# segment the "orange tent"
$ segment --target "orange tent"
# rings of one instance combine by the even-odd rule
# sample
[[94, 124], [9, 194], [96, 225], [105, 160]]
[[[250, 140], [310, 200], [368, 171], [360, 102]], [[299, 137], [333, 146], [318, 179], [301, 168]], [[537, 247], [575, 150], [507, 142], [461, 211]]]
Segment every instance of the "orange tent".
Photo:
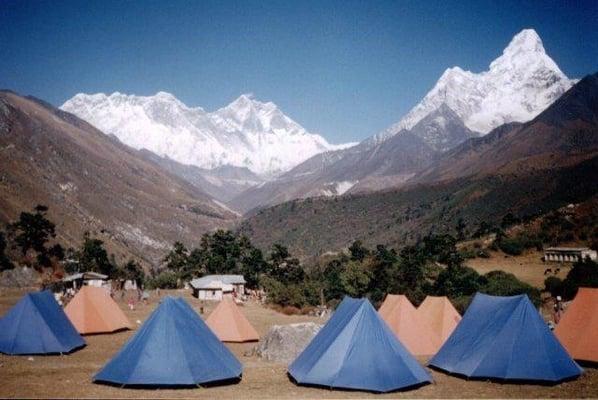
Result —
[[561, 320], [555, 329], [555, 333], [560, 342], [574, 359], [587, 361], [598, 362], [598, 289], [588, 288], [579, 288], [576, 296], [565, 312]]
[[433, 354], [436, 353], [452, 333], [462, 318], [446, 296], [438, 297], [432, 296], [428, 296], [417, 309], [418, 316], [431, 330], [431, 334], [434, 340], [435, 348]]
[[388, 295], [378, 311], [381, 317], [395, 334], [408, 351], [417, 356], [435, 354], [436, 345], [431, 333], [431, 328], [427, 326], [426, 322], [420, 319], [415, 308], [405, 295]]
[[214, 310], [207, 319], [206, 323], [221, 341], [226, 342], [236, 342], [259, 341], [259, 336], [257, 332], [242, 313], [232, 299], [225, 297]]
[[122, 329], [130, 328], [130, 324], [123, 312], [105, 289], [91, 286], [83, 286], [73, 299], [69, 302], [64, 311], [79, 333], [83, 334], [104, 333], [113, 332]]

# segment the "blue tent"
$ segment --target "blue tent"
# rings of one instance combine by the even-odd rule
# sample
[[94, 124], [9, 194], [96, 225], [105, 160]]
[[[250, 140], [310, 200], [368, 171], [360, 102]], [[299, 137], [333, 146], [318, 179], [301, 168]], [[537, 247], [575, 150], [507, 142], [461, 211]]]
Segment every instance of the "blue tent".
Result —
[[329, 387], [365, 390], [379, 392], [385, 392], [418, 385], [433, 381], [428, 373], [403, 346], [383, 320], [379, 316], [368, 300], [345, 297], [331, 318], [289, 368], [289, 374], [300, 384], [319, 385]]
[[506, 297], [491, 296], [477, 293], [460, 323], [435, 356], [430, 360], [429, 365], [439, 368], [448, 372], [470, 377], [512, 380], [547, 381], [554, 382], [579, 376], [583, 371], [571, 358], [555, 337], [526, 295]]
[[37, 354], [68, 353], [75, 349], [85, 345], [85, 341], [76, 330], [59, 305], [50, 291], [26, 294], [0, 321], [0, 352], [7, 354]]
[[102, 370], [95, 375], [94, 381], [113, 383], [123, 385], [154, 385], [158, 386], [185, 385], [193, 385], [239, 378], [242, 373], [242, 366], [232, 353], [226, 348], [188, 304], [181, 298], [169, 297], [163, 299], [161, 303], [139, 330], [123, 347], [115, 357], [106, 364]]

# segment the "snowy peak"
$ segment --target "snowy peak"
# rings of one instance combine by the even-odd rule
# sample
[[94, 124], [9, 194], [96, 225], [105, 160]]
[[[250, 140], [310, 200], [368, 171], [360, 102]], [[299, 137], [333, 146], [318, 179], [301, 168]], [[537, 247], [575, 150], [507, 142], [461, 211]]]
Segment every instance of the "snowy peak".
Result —
[[274, 134], [279, 135], [283, 135], [287, 133], [292, 135], [306, 132], [302, 127], [290, 118], [283, 114], [275, 104], [271, 102], [261, 102], [253, 98], [252, 94], [243, 94], [227, 106], [213, 113], [232, 124], [234, 129], [252, 132], [270, 131]]
[[541, 39], [534, 29], [525, 29], [515, 35], [507, 47], [503, 50], [503, 55], [513, 56], [516, 55], [530, 53], [546, 53]]
[[225, 107], [210, 113], [199, 107], [189, 107], [168, 92], [159, 92], [152, 96], [128, 95], [116, 92], [110, 95], [102, 94], [78, 94], [63, 104], [60, 109], [74, 114], [95, 126], [107, 134], [113, 135], [126, 144], [137, 149], [146, 149], [163, 157], [167, 157], [180, 163], [211, 169], [223, 166], [247, 168], [257, 174], [267, 178], [288, 170], [312, 156], [322, 152], [344, 147], [332, 145], [319, 135], [307, 132], [304, 128], [287, 116], [273, 102], [260, 102], [248, 94], [244, 94]]
[[477, 73], [466, 71], [459, 67], [448, 68], [427, 95], [397, 123], [372, 138], [373, 142], [378, 142], [396, 134], [402, 130], [410, 129], [426, 116], [444, 104], [454, 111], [470, 130], [480, 132], [485, 134], [500, 125], [510, 122], [524, 122], [532, 119], [551, 104], [576, 82], [567, 78], [557, 65], [546, 53], [541, 39], [533, 29], [525, 29], [513, 37], [501, 55], [490, 64], [488, 71]]

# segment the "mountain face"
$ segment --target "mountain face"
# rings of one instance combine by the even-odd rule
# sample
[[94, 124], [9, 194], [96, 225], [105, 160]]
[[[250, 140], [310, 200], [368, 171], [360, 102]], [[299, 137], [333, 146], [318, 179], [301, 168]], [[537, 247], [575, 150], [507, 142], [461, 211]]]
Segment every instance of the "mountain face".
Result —
[[292, 199], [323, 195], [335, 195], [343, 193], [330, 188], [340, 187], [349, 193], [387, 189], [405, 184], [423, 169], [429, 167], [436, 158], [467, 140], [486, 134], [493, 129], [506, 123], [527, 121], [536, 116], [570, 88], [574, 82], [566, 77], [545, 51], [541, 40], [535, 31], [528, 29], [517, 34], [499, 57], [491, 63], [488, 71], [476, 74], [457, 67], [448, 69], [422, 101], [397, 123], [351, 148], [316, 155], [278, 178], [261, 186], [249, 189], [232, 200], [232, 204], [244, 211], [256, 207], [263, 207]]
[[275, 179], [258, 186], [250, 188], [233, 198], [230, 203], [233, 208], [244, 212], [261, 206], [272, 205], [297, 198], [341, 195], [348, 192], [352, 193], [384, 189], [402, 184], [426, 167], [442, 152], [472, 137], [480, 135], [468, 129], [448, 106], [443, 105], [416, 124], [412, 129], [403, 131], [381, 142], [363, 142], [351, 148], [318, 154]]
[[502, 54], [490, 64], [489, 70], [477, 74], [457, 67], [447, 69], [430, 92], [398, 122], [373, 138], [380, 140], [412, 127], [429, 114], [444, 104], [451, 108], [469, 129], [485, 134], [504, 123], [513, 122], [525, 122], [532, 119], [551, 104], [573, 85], [575, 81], [568, 79], [555, 63], [546, 53], [540, 38], [534, 30], [526, 29], [515, 36]]
[[484, 137], [470, 140], [446, 153], [429, 168], [419, 173], [414, 182], [433, 182], [472, 176], [477, 177], [502, 174], [523, 173], [530, 170], [551, 169], [579, 162], [598, 153], [598, 73], [584, 78], [533, 120], [523, 124], [512, 123], [498, 128]]
[[398, 189], [341, 196], [335, 199], [321, 198], [291, 201], [256, 212], [242, 223], [241, 231], [262, 247], [278, 241], [303, 257], [310, 257], [345, 248], [355, 240], [361, 240], [367, 245], [385, 244], [399, 246], [415, 241], [420, 237], [431, 232], [453, 234], [457, 221], [462, 220], [471, 234], [483, 223], [499, 223], [505, 214], [510, 213], [522, 218], [545, 213], [569, 204], [598, 198], [598, 181], [595, 176], [598, 169], [598, 73], [581, 80], [544, 111], [531, 121], [522, 124], [514, 122], [495, 129], [486, 136], [471, 139], [442, 154], [421, 172], [416, 173], [407, 184]]
[[246, 168], [259, 175], [270, 177], [287, 170], [318, 153], [344, 147], [331, 145], [321, 136], [310, 133], [283, 113], [271, 102], [264, 103], [244, 94], [227, 106], [210, 113], [200, 107], [190, 108], [168, 93], [160, 92], [153, 96], [139, 96], [114, 93], [108, 96], [104, 94], [78, 94], [63, 104], [60, 108], [76, 115], [107, 134], [116, 136], [123, 143], [136, 149], [145, 149], [183, 164], [192, 165], [205, 169], [212, 169], [223, 166], [232, 166]]
[[138, 152], [142, 157], [158, 165], [170, 173], [186, 181], [193, 186], [209, 195], [222, 206], [228, 208], [227, 204], [235, 197], [244, 191], [250, 188], [264, 183], [263, 179], [246, 168], [229, 166], [223, 166], [210, 170], [200, 168], [193, 165], [182, 164], [167, 157], [161, 157], [150, 151], [143, 149]]
[[175, 240], [192, 243], [203, 233], [218, 228], [231, 226], [236, 218], [235, 214], [217, 204], [210, 196], [145, 159], [139, 152], [106, 135], [72, 114], [54, 108], [48, 104], [33, 98], [25, 98], [10, 92], [0, 91], [0, 222], [6, 223], [15, 219], [22, 210], [30, 210], [37, 204], [49, 205], [49, 216], [57, 225], [58, 240], [66, 246], [79, 246], [85, 230], [105, 241], [110, 252], [114, 252], [119, 260], [135, 257], [147, 264], [157, 265]]

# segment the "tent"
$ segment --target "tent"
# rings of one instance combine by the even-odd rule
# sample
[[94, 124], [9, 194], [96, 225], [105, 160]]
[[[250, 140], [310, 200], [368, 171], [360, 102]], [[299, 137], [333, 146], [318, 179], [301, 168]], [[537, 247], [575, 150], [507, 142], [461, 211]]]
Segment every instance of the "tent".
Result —
[[570, 357], [543, 320], [526, 295], [505, 297], [493, 296], [477, 293], [457, 328], [434, 357], [430, 360], [430, 365], [448, 372], [475, 378], [488, 378], [492, 379], [542, 381], [555, 382], [579, 376], [583, 371]]
[[398, 295], [388, 294], [385, 299], [379, 310], [380, 316], [388, 325], [403, 345], [414, 355], [419, 356], [436, 354], [438, 347], [432, 334], [432, 330], [419, 316], [416, 309], [406, 296], [402, 295]]
[[241, 378], [242, 366], [232, 353], [227, 349], [183, 299], [168, 296], [164, 298], [158, 307], [143, 324], [138, 331], [123, 347], [92, 379], [96, 382], [103, 382], [124, 385], [142, 385], [165, 386], [195, 385]]
[[434, 344], [434, 348], [431, 354], [435, 354], [449, 337], [457, 326], [461, 319], [460, 315], [451, 303], [446, 296], [437, 297], [435, 296], [427, 296], [417, 309], [417, 315], [430, 331]]
[[110, 296], [106, 289], [90, 286], [83, 286], [80, 290], [65, 308], [65, 313], [80, 334], [104, 333], [113, 332], [118, 330], [130, 328], [130, 324], [127, 318], [123, 312]]
[[85, 345], [84, 339], [80, 336], [59, 305], [50, 291], [26, 294], [0, 321], [0, 352], [7, 354], [39, 354], [68, 353]]
[[573, 358], [586, 361], [598, 362], [598, 289], [594, 288], [579, 288], [576, 297], [567, 309], [562, 319], [556, 327], [555, 332], [557, 337]]
[[233, 300], [228, 298], [224, 298], [206, 320], [206, 323], [221, 341], [226, 342], [237, 342], [258, 341], [260, 336], [239, 309]]
[[431, 376], [408, 352], [378, 315], [368, 300], [345, 297], [326, 325], [322, 328], [306, 348], [289, 367], [289, 373], [298, 384], [303, 384], [381, 392], [386, 392], [431, 382]]

